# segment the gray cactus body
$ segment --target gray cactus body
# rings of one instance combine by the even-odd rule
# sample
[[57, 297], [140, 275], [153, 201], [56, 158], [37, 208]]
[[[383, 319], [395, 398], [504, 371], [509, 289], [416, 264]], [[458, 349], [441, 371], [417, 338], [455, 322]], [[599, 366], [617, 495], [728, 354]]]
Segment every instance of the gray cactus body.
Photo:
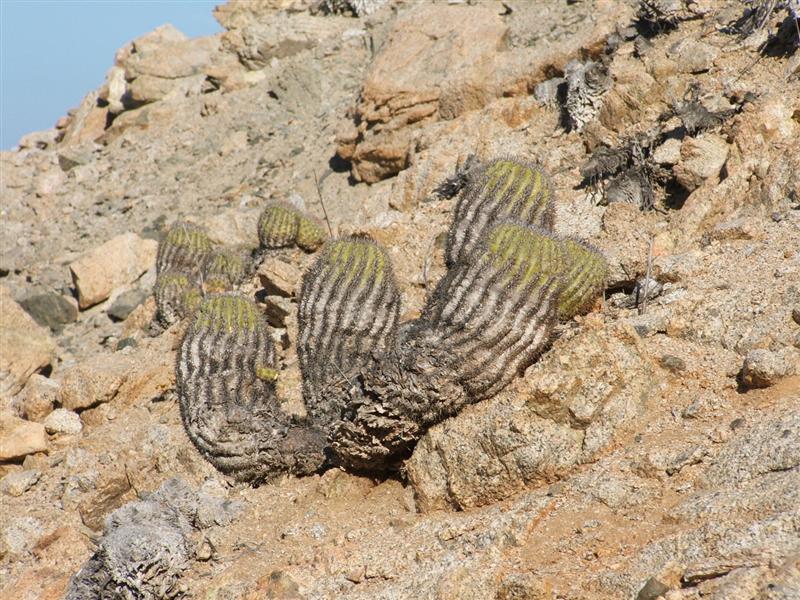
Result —
[[188, 222], [177, 222], [167, 231], [158, 246], [156, 265], [159, 274], [172, 270], [190, 273], [198, 273], [202, 268], [203, 264], [213, 245], [204, 228]]
[[303, 376], [304, 395], [309, 413], [321, 423], [328, 423], [339, 416], [341, 405], [331, 400], [335, 395], [326, 394], [326, 389], [339, 385], [371, 361], [373, 353], [383, 351], [388, 345], [395, 331], [400, 307], [400, 297], [389, 258], [385, 251], [372, 241], [362, 237], [350, 237], [330, 242], [303, 278], [298, 309], [299, 322], [298, 355]]
[[156, 319], [163, 327], [169, 327], [184, 318], [190, 316], [200, 303], [203, 295], [198, 276], [193, 273], [187, 273], [175, 270], [168, 270], [158, 276], [154, 289], [154, 295], [156, 302]]
[[295, 424], [282, 412], [275, 396], [274, 385], [278, 375], [275, 363], [275, 352], [264, 321], [255, 304], [239, 296], [225, 294], [208, 297], [199, 308], [179, 348], [176, 371], [179, 400], [184, 427], [190, 439], [198, 449], [217, 469], [242, 481], [259, 482], [281, 473], [305, 474], [317, 470], [325, 460], [322, 451], [325, 438], [314, 429]]
[[193, 533], [209, 525], [197, 512], [200, 506], [213, 513], [216, 522], [222, 524], [231, 521], [241, 510], [241, 504], [213, 497], [202, 491], [196, 492], [180, 479], [169, 479], [157, 491], [140, 500], [130, 502], [115, 510], [107, 517], [104, 531], [95, 553], [72, 579], [66, 593], [66, 600], [147, 600], [180, 598], [185, 595], [179, 584], [180, 575], [190, 565], [194, 552]]
[[607, 203], [626, 203], [645, 208], [651, 208], [654, 203], [654, 194], [652, 186], [647, 177], [640, 169], [634, 168], [630, 168], [625, 170], [610, 181], [605, 191], [605, 199]]
[[446, 251], [447, 266], [452, 266], [470, 256], [477, 247], [481, 239], [495, 224], [505, 221], [513, 221], [551, 229], [554, 221], [553, 190], [549, 179], [539, 167], [514, 158], [505, 158], [492, 161], [482, 167], [471, 170], [468, 174], [468, 183], [457, 204], [452, 224], [448, 232]]
[[601, 63], [590, 61], [584, 63], [573, 61], [566, 66], [565, 73], [567, 84], [567, 95], [565, 107], [569, 120], [570, 128], [579, 131], [596, 116], [602, 105], [604, 95], [612, 87], [612, 80], [606, 67]]
[[342, 421], [335, 425], [331, 447], [343, 465], [359, 469], [383, 469], [400, 459], [430, 426], [458, 413], [466, 405], [492, 396], [505, 387], [514, 376], [530, 365], [546, 346], [557, 318], [557, 303], [561, 286], [561, 271], [567, 264], [559, 241], [544, 232], [520, 225], [499, 225], [486, 236], [471, 260], [461, 262], [444, 277], [418, 321], [406, 325], [393, 348], [368, 370], [364, 370], [345, 392], [348, 398]]

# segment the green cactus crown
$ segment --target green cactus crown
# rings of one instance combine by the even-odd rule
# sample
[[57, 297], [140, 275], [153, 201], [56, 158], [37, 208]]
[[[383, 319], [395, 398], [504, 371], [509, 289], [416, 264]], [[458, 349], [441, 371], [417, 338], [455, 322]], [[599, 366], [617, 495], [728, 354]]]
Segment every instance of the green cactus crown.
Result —
[[213, 244], [205, 231], [201, 228], [191, 223], [185, 222], [181, 222], [172, 226], [168, 231], [165, 237], [165, 242], [170, 245], [182, 247], [192, 251], [203, 252], [211, 251]]
[[558, 239], [542, 231], [526, 226], [510, 223], [504, 223], [493, 228], [486, 238], [486, 258], [495, 269], [506, 272], [506, 284], [513, 284], [516, 289], [529, 285], [543, 283], [547, 277], [557, 273], [564, 260], [564, 252]]
[[311, 217], [300, 214], [296, 239], [297, 245], [301, 248], [308, 251], [314, 251], [324, 243], [327, 238], [327, 234], [319, 222]]
[[259, 219], [258, 232], [260, 243], [263, 248], [277, 248], [289, 246], [296, 244], [301, 248], [308, 251], [313, 251], [323, 244], [327, 237], [325, 231], [317, 220], [303, 213], [287, 203], [278, 201], [267, 204]]
[[338, 276], [343, 278], [343, 285], [348, 285], [358, 278], [357, 285], [361, 287], [368, 285], [372, 282], [379, 284], [383, 281], [389, 268], [389, 259], [385, 250], [376, 244], [369, 237], [353, 236], [332, 241], [326, 247], [320, 261], [323, 272], [332, 270]]
[[261, 246], [265, 248], [277, 248], [293, 245], [297, 237], [299, 222], [298, 212], [291, 206], [283, 202], [274, 201], [268, 204], [264, 209], [259, 219], [258, 226], [258, 233]]
[[498, 159], [487, 167], [484, 176], [486, 182], [484, 188], [486, 192], [503, 201], [499, 216], [513, 217], [529, 214], [532, 209], [536, 212], [547, 210], [548, 203], [552, 195], [551, 185], [548, 179], [541, 169], [537, 166], [509, 159]]
[[238, 280], [244, 275], [246, 268], [246, 262], [245, 258], [241, 252], [234, 248], [221, 248], [214, 251], [210, 256], [206, 265], [205, 272], [208, 274], [218, 274], [223, 275], [232, 280]]
[[206, 329], [216, 332], [222, 332], [233, 333], [243, 331], [252, 331], [257, 328], [264, 327], [263, 318], [255, 303], [241, 296], [233, 294], [219, 294], [206, 297], [200, 305], [194, 323], [196, 329]]
[[562, 244], [567, 258], [567, 266], [564, 270], [565, 286], [561, 293], [559, 304], [559, 316], [563, 319], [569, 318], [590, 308], [592, 302], [603, 290], [609, 271], [608, 263], [600, 253], [583, 242], [568, 238], [563, 240]]

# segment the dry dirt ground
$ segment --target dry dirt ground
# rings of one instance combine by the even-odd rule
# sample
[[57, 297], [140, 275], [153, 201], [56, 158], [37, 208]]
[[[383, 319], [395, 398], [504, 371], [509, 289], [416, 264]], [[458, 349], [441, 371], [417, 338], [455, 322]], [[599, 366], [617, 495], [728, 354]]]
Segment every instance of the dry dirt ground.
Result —
[[[677, 9], [655, 25], [636, 15], [640, 4], [621, 0], [437, 2], [390, 0], [368, 15], [321, 14], [306, 0], [230, 1], [215, 11], [226, 32], [194, 41], [166, 26], [119, 50], [105, 84], [50, 130], [23, 137], [17, 150], [0, 154], [3, 226], [0, 240], [0, 598], [63, 598], [72, 577], [92, 555], [110, 513], [176, 478], [231, 505], [233, 518], [211, 515], [191, 535], [191, 556], [171, 594], [202, 598], [490, 598], [787, 599], [800, 597], [800, 112], [800, 51], [787, 3], [778, 3], [761, 28], [746, 28], [747, 5], [733, 0], [655, 3]], [[605, 296], [590, 314], [562, 325], [550, 350], [502, 393], [429, 430], [400, 472], [378, 480], [334, 470], [306, 478], [288, 477], [254, 488], [230, 481], [201, 458], [184, 433], [174, 394], [174, 359], [183, 324], [152, 335], [155, 243], [165, 226], [184, 218], [203, 224], [217, 243], [257, 245], [255, 220], [268, 199], [284, 199], [322, 219], [316, 181], [335, 232], [366, 231], [389, 250], [404, 297], [402, 319], [413, 318], [444, 269], [441, 245], [457, 199], [438, 198], [432, 191], [473, 153], [481, 160], [512, 154], [542, 163], [557, 189], [557, 231], [589, 240], [607, 256], [612, 270]], [[287, 411], [303, 413], [295, 346], [295, 296], [299, 275], [314, 257], [297, 250], [273, 255], [241, 290], [266, 306], [281, 344], [281, 390]], [[630, 203], [601, 201], [612, 180], [587, 182], [580, 168], [599, 147], [620, 148], [644, 133], [657, 141], [645, 149], [649, 167], [659, 167], [652, 211]], [[565, 121], [563, 101], [540, 85], [592, 60], [603, 65], [609, 82], [580, 129]], [[693, 99], [720, 118], [697, 128], [688, 125], [679, 108]], [[649, 267], [660, 292], [638, 307], [635, 288]], [[263, 291], [279, 263], [288, 299]]]

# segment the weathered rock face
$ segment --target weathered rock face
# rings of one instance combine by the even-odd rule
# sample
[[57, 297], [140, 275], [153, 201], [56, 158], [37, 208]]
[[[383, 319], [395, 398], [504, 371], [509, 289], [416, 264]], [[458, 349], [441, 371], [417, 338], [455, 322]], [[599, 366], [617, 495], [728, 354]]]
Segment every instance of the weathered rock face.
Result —
[[[353, 174], [358, 180], [373, 183], [395, 174], [408, 166], [413, 137], [413, 125], [426, 123], [440, 119], [451, 119], [467, 111], [481, 108], [496, 96], [494, 74], [507, 30], [496, 11], [488, 7], [467, 7], [426, 4], [422, 3], [396, 21], [381, 51], [374, 60], [361, 92], [356, 112], [357, 127], [341, 136], [338, 155], [353, 162]], [[427, 65], [421, 74], [419, 64]]]
[[4, 399], [19, 392], [33, 373], [46, 367], [53, 362], [56, 346], [48, 331], [39, 325], [12, 299], [8, 290], [0, 285], [0, 399]]
[[409, 479], [414, 487], [419, 505], [424, 510], [474, 507], [503, 499], [531, 484], [550, 481], [561, 476], [575, 465], [592, 459], [612, 442], [619, 429], [642, 415], [650, 398], [663, 378], [648, 358], [636, 333], [630, 327], [594, 324], [576, 336], [558, 341], [547, 356], [528, 370], [512, 398], [498, 399], [478, 405], [462, 415], [434, 428], [421, 440], [407, 466]]

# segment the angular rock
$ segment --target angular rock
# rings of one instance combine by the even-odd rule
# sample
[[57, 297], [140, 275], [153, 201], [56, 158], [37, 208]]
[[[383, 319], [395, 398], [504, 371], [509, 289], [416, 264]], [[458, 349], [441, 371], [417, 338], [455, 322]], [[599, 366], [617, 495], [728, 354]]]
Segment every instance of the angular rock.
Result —
[[673, 170], [679, 183], [687, 190], [691, 191], [701, 186], [706, 180], [718, 178], [721, 170], [727, 161], [729, 149], [724, 139], [715, 134], [704, 134], [694, 138], [686, 138], [681, 145], [680, 159]]
[[44, 419], [43, 424], [47, 433], [54, 434], [77, 435], [82, 431], [83, 425], [78, 414], [72, 411], [62, 408], [58, 408], [52, 412]]
[[151, 295], [141, 289], [134, 289], [122, 293], [116, 298], [106, 312], [112, 320], [119, 321], [123, 321], [140, 305]]
[[126, 379], [131, 367], [131, 361], [114, 355], [102, 355], [91, 360], [73, 367], [66, 371], [61, 381], [61, 386], [58, 393], [58, 400], [62, 407], [71, 410], [84, 409], [93, 405], [110, 401], [116, 394]]
[[31, 421], [41, 422], [52, 411], [58, 396], [59, 383], [51, 379], [38, 374], [33, 374], [28, 381], [25, 388], [21, 406], [21, 413], [24, 418]]
[[276, 295], [286, 297], [294, 297], [299, 288], [302, 272], [292, 264], [276, 258], [272, 258], [268, 257], [259, 268], [257, 272], [260, 282], [267, 295]]
[[782, 354], [763, 349], [757, 349], [749, 352], [744, 361], [741, 373], [741, 381], [746, 387], [753, 388], [761, 388], [768, 387], [775, 384], [776, 382], [790, 373], [790, 366]]
[[44, 533], [44, 526], [40, 520], [31, 516], [17, 516], [8, 519], [0, 531], [0, 557], [11, 556], [18, 556], [32, 550], [37, 541], [41, 538]]
[[704, 42], [685, 37], [675, 44], [669, 49], [668, 53], [677, 63], [680, 72], [695, 74], [705, 72], [712, 68], [719, 51], [713, 46]]
[[728, 487], [732, 492], [744, 484], [766, 474], [789, 471], [800, 466], [800, 410], [795, 406], [781, 415], [769, 417], [742, 428], [737, 428], [735, 436], [720, 452], [702, 478], [703, 485], [707, 488]]
[[613, 440], [616, 430], [642, 413], [648, 393], [658, 384], [659, 378], [638, 337], [629, 326], [616, 325], [605, 327], [596, 325], [570, 339], [557, 341], [551, 351], [527, 371], [516, 398], [500, 397], [471, 407], [460, 415], [432, 428], [420, 441], [406, 467], [420, 507], [424, 511], [452, 507], [464, 509], [503, 499], [533, 483], [551, 480], [575, 465], [592, 458]]
[[[358, 130], [340, 137], [339, 155], [353, 161], [353, 174], [358, 180], [373, 183], [395, 174], [407, 166], [406, 157], [411, 147], [411, 126], [439, 119], [452, 119], [466, 111], [480, 108], [497, 96], [493, 75], [499, 50], [503, 48], [507, 28], [494, 9], [487, 6], [455, 6], [421, 3], [397, 19], [380, 53], [373, 61], [361, 92], [356, 114]], [[421, 63], [427, 66], [422, 71], [418, 68]]]
[[656, 163], [664, 165], [675, 165], [680, 159], [681, 140], [675, 138], [669, 138], [653, 151], [653, 159]]
[[79, 307], [83, 310], [108, 298], [116, 288], [133, 282], [155, 263], [157, 241], [142, 239], [134, 233], [128, 232], [115, 237], [81, 257], [69, 265], [73, 280], [78, 291]]
[[62, 329], [64, 325], [74, 322], [78, 316], [78, 310], [74, 300], [71, 300], [60, 294], [52, 292], [28, 295], [20, 301], [20, 305], [31, 315], [38, 324], [56, 331]]
[[13, 300], [5, 287], [0, 286], [0, 397], [13, 395], [20, 391], [33, 373], [52, 364], [54, 357], [56, 346], [48, 331], [39, 325]]
[[48, 447], [47, 438], [44, 426], [39, 423], [30, 422], [8, 414], [0, 414], [0, 461], [22, 458], [29, 454], [46, 451]]
[[38, 470], [30, 469], [8, 474], [0, 480], [0, 494], [5, 494], [14, 497], [20, 496], [33, 486], [39, 479], [41, 474]]

